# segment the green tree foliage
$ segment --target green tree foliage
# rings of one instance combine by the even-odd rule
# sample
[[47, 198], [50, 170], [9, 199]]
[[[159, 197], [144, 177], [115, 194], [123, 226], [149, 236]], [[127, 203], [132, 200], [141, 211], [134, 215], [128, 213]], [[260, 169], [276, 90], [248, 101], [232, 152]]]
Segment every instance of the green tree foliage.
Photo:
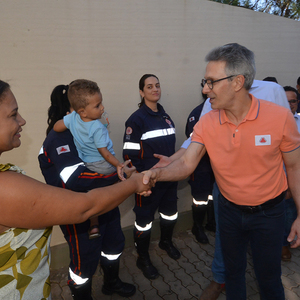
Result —
[[213, 1], [231, 5], [243, 7], [251, 10], [264, 12], [296, 20], [300, 20], [300, 0], [211, 0]]

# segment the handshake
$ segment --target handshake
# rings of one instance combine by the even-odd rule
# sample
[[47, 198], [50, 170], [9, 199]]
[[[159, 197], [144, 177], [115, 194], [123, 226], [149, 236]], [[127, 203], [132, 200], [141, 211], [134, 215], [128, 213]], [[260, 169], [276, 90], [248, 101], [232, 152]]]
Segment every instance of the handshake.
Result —
[[153, 155], [160, 159], [160, 160], [152, 169], [138, 173], [137, 174], [136, 169], [132, 164], [131, 166], [131, 160], [128, 160], [121, 164], [117, 166], [117, 172], [120, 179], [120, 180], [125, 181], [125, 180], [131, 178], [129, 177], [134, 177], [134, 178], [138, 184], [138, 190], [137, 194], [139, 194], [146, 197], [150, 195], [151, 193], [151, 188], [154, 187], [156, 182], [158, 178], [158, 172], [157, 168], [162, 167], [167, 165], [167, 161], [163, 162], [161, 161], [168, 158], [157, 154]]

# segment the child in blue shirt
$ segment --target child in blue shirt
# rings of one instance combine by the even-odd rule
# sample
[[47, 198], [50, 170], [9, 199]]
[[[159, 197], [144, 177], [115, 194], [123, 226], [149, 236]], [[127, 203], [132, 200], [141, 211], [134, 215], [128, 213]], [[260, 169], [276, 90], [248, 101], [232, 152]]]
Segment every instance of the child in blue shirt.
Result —
[[[91, 170], [103, 174], [108, 175], [115, 172], [117, 167], [123, 164], [116, 158], [113, 148], [113, 144], [109, 136], [108, 130], [99, 120], [104, 112], [104, 107], [102, 103], [102, 95], [98, 86], [95, 82], [83, 79], [79, 79], [74, 81], [69, 85], [68, 96], [73, 111], [61, 120], [57, 121], [53, 128], [57, 132], [61, 132], [69, 129], [72, 133], [77, 150], [80, 158], [84, 161], [86, 166]], [[95, 238], [100, 236], [99, 234], [98, 219], [96, 217], [90, 219], [91, 225], [89, 232], [90, 238]]]

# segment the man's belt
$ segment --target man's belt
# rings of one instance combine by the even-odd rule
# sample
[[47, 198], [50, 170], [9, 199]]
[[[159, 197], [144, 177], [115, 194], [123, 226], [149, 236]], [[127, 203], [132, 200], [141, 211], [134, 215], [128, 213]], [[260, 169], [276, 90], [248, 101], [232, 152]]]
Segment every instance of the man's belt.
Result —
[[228, 200], [230, 203], [231, 204], [239, 209], [244, 212], [249, 213], [253, 213], [264, 210], [267, 210], [273, 207], [279, 203], [284, 199], [286, 191], [285, 191], [276, 197], [263, 203], [263, 204], [256, 206], [250, 206], [238, 205]]

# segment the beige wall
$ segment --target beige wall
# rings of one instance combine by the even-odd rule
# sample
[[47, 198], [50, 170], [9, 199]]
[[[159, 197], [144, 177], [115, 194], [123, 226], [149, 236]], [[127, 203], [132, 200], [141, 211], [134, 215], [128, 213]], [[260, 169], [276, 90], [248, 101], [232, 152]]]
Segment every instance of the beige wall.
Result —
[[[1, 57], [0, 78], [10, 83], [19, 103], [20, 111], [27, 123], [22, 134], [22, 147], [1, 156], [1, 162], [12, 162], [24, 168], [30, 176], [42, 180], [37, 160], [37, 155], [45, 136], [47, 111], [51, 90], [58, 84], [66, 84], [77, 78], [85, 78], [97, 81], [104, 95], [104, 104], [109, 114], [111, 123], [111, 135], [117, 157], [121, 159], [122, 139], [124, 128], [124, 122], [136, 108], [139, 101], [138, 80], [145, 73], [154, 73], [160, 78], [162, 89], [161, 102], [176, 124], [178, 149], [184, 139], [184, 127], [188, 114], [200, 101], [200, 81], [203, 77], [205, 69], [204, 57], [210, 48], [231, 42], [241, 43], [255, 52], [257, 65], [257, 79], [262, 79], [267, 76], [276, 76], [281, 85], [296, 85], [296, 80], [299, 76], [300, 22], [204, 0], [139, 0], [81, 1], [77, 0], [61, 1], [46, 1], [36, 0], [18, 1], [12, 0], [1, 3], [0, 16], [0, 53]], [[179, 211], [189, 210], [191, 203], [187, 182], [181, 182], [179, 189]], [[121, 205], [123, 227], [132, 225], [134, 217], [132, 211], [133, 197]], [[52, 245], [63, 242], [57, 228], [52, 241]]]

